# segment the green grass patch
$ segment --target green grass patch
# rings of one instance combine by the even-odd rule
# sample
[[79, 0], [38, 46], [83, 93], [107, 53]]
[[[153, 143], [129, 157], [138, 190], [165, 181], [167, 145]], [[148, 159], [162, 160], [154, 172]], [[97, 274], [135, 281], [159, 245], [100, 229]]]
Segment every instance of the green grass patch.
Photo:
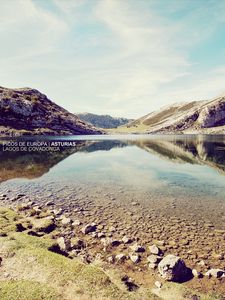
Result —
[[14, 281], [0, 281], [0, 299], [3, 300], [56, 300], [60, 300], [62, 299], [61, 295], [52, 288], [51, 288], [44, 284], [36, 282], [21, 280], [16, 280]]

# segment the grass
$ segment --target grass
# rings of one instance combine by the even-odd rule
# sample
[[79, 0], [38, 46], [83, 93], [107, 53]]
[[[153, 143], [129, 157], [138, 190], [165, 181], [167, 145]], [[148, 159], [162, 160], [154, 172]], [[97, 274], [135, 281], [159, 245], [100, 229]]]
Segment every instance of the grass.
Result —
[[[0, 256], [3, 258], [0, 276], [0, 300], [16, 300], [67, 299], [80, 299], [82, 296], [85, 299], [139, 299], [133, 296], [124, 288], [118, 287], [102, 269], [93, 265], [87, 265], [76, 259], [72, 260], [63, 256], [48, 250], [55, 242], [47, 237], [36, 237], [28, 235], [23, 232], [15, 232], [16, 228], [16, 224], [20, 218], [13, 210], [7, 209], [0, 209], [0, 229], [5, 228], [6, 236], [0, 237]], [[4, 273], [9, 274], [9, 277], [4, 278]]]
[[0, 284], [0, 292], [1, 300], [39, 300], [43, 299], [44, 300], [62, 300], [61, 295], [52, 288], [49, 288], [47, 285], [36, 282], [29, 281], [23, 280], [17, 280], [13, 281], [1, 281]]
[[[194, 292], [181, 285], [177, 285], [173, 283], [164, 284], [162, 289], [153, 293], [151, 287], [145, 288], [141, 287], [134, 292], [128, 292], [126, 288], [121, 281], [121, 274], [119, 270], [115, 270], [111, 268], [104, 271], [102, 267], [92, 264], [85, 264], [77, 259], [71, 259], [48, 250], [54, 245], [54, 241], [47, 236], [41, 237], [30, 236], [24, 232], [15, 232], [15, 225], [20, 219], [19, 215], [10, 209], [0, 209], [0, 228], [6, 226], [7, 236], [0, 237], [0, 256], [2, 259], [0, 277], [0, 300], [75, 300], [100, 299], [141, 300], [156, 300], [163, 299], [167, 300], [180, 299], [191, 299]], [[201, 296], [200, 300], [208, 300], [223, 299], [214, 295], [212, 296]]]

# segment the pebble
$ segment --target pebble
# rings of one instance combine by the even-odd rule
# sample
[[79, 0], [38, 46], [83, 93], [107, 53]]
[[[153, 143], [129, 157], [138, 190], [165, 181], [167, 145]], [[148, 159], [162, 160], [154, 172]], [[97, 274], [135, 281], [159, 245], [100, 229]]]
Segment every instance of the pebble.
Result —
[[145, 248], [144, 247], [139, 245], [136, 243], [130, 246], [130, 248], [131, 250], [138, 253], [141, 252], [145, 252]]
[[115, 256], [115, 260], [119, 262], [124, 262], [122, 261], [126, 260], [126, 255], [125, 255], [121, 253], [122, 254], [118, 254]]
[[64, 217], [64, 219], [63, 217], [61, 221], [62, 225], [67, 225], [72, 223], [72, 220], [69, 218]]
[[159, 290], [162, 286], [162, 283], [158, 281], [157, 282], [156, 280], [155, 285]]
[[72, 226], [77, 226], [81, 225], [81, 224], [80, 220], [74, 220], [72, 224]]
[[153, 246], [149, 246], [149, 249], [151, 253], [156, 255], [160, 254], [160, 249], [155, 245], [151, 245]]
[[195, 269], [193, 269], [192, 272], [193, 276], [197, 278], [201, 278], [203, 276], [201, 272], [200, 272]]
[[140, 255], [132, 254], [129, 255], [129, 256], [132, 262], [136, 264], [137, 263], [140, 261]]

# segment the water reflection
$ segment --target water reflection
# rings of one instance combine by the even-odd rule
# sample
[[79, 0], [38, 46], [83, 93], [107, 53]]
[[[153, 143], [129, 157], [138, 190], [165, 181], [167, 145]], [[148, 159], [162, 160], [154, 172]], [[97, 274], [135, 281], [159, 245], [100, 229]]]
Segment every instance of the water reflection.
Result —
[[[126, 147], [130, 146], [142, 149], [154, 156], [177, 164], [206, 165], [211, 168], [218, 170], [221, 174], [225, 175], [225, 138], [221, 136], [156, 136], [128, 139], [124, 136], [122, 140], [102, 140], [102, 136], [100, 140], [79, 140], [74, 147], [66, 148], [62, 148], [57, 152], [34, 152], [30, 153], [22, 152], [4, 152], [0, 144], [0, 182], [15, 178], [27, 178], [29, 179], [41, 177], [56, 165], [73, 154], [78, 153], [93, 153], [97, 151], [110, 151], [113, 149], [121, 149], [121, 158], [124, 153]], [[146, 166], [142, 160], [144, 170]], [[99, 153], [99, 161], [101, 158], [101, 153]], [[118, 164], [117, 172], [119, 172], [119, 166]], [[149, 165], [149, 160], [145, 162]], [[152, 168], [150, 164], [148, 168]]]

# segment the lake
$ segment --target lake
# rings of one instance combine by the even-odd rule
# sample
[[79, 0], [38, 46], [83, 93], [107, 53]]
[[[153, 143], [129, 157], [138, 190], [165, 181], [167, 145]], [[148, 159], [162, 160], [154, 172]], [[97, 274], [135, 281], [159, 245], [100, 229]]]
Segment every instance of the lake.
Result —
[[[223, 253], [225, 246], [225, 147], [225, 136], [202, 136], [170, 135], [166, 136], [136, 135], [127, 136], [82, 136], [39, 138], [29, 138], [13, 139], [14, 142], [24, 142], [24, 146], [29, 142], [29, 152], [16, 149], [8, 152], [2, 144], [0, 155], [0, 193], [8, 196], [0, 198], [4, 205], [16, 205], [22, 201], [30, 200], [43, 204], [47, 201], [52, 200], [57, 208], [63, 208], [64, 212], [70, 216], [78, 218], [83, 222], [94, 222], [101, 223], [103, 229], [118, 238], [126, 234], [145, 243], [153, 239], [168, 241], [164, 251], [172, 251], [185, 258], [194, 265], [205, 256], [210, 263], [221, 268], [221, 262], [215, 259], [215, 254]], [[60, 145], [49, 151], [37, 147], [43, 141], [50, 145]], [[111, 233], [110, 227], [114, 228]]]

